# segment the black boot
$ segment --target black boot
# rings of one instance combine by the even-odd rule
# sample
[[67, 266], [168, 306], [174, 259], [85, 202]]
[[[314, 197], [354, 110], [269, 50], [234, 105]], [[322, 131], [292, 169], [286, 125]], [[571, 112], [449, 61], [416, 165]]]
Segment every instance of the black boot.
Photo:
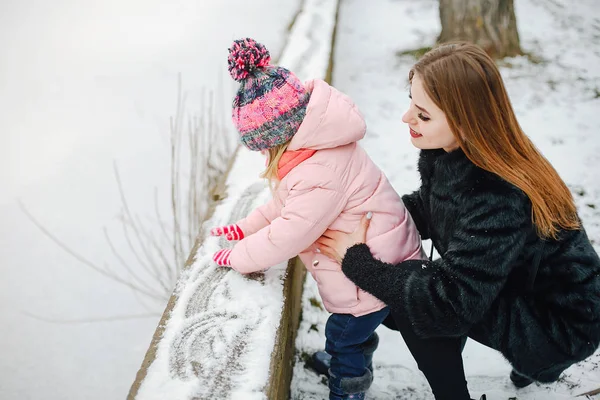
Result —
[[513, 369], [510, 374], [510, 379], [514, 385], [518, 388], [523, 388], [533, 383], [533, 380], [530, 378], [521, 374], [515, 370]]
[[[313, 353], [310, 359], [305, 363], [306, 367], [313, 370], [319, 374], [329, 377], [329, 370], [331, 363], [331, 355], [330, 355], [324, 351], [318, 351]], [[373, 366], [372, 362], [373, 354], [377, 348], [379, 343], [379, 339], [378, 335], [375, 331], [368, 340], [362, 345], [366, 361], [367, 361], [367, 367], [373, 374]]]
[[309, 360], [308, 359], [305, 365], [310, 369], [311, 369], [319, 374], [329, 377], [329, 370], [331, 362], [331, 355], [330, 355], [324, 351], [318, 351], [313, 353]]

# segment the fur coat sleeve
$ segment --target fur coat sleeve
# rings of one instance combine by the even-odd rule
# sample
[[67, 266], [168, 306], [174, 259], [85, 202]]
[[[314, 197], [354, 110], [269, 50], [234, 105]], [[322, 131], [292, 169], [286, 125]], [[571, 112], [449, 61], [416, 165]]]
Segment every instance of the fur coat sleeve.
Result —
[[502, 290], [513, 267], [526, 242], [526, 231], [521, 227], [530, 216], [522, 205], [516, 202], [511, 203], [488, 197], [473, 200], [456, 221], [443, 258], [433, 261], [408, 260], [395, 267], [373, 258], [367, 245], [357, 245], [349, 249], [342, 263], [342, 271], [361, 288], [379, 298], [392, 308], [407, 313], [417, 333], [424, 337], [433, 336], [458, 336], [466, 334], [472, 325], [481, 319]]

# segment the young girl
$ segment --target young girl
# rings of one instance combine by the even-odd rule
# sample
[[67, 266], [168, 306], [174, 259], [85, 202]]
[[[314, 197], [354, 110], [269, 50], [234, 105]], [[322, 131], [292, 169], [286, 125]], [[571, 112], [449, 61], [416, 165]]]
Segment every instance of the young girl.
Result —
[[229, 50], [229, 69], [231, 76], [242, 84], [233, 102], [233, 120], [243, 144], [251, 150], [266, 152], [268, 159], [264, 176], [272, 183], [273, 199], [234, 225], [212, 229], [213, 235], [223, 235], [230, 240], [241, 240], [231, 249], [222, 249], [213, 256], [217, 265], [230, 267], [244, 274], [264, 270], [298, 255], [317, 283], [325, 308], [332, 313], [326, 325], [326, 351], [332, 356], [329, 374], [330, 399], [363, 399], [372, 381], [372, 354], [377, 344], [375, 330], [390, 312], [384, 303], [360, 289], [344, 276], [337, 262], [315, 251], [314, 243], [328, 228], [351, 233], [356, 229], [362, 216], [367, 210], [373, 213], [367, 242], [377, 258], [389, 263], [423, 258], [420, 240], [416, 227], [401, 200], [384, 175], [356, 142], [365, 136], [365, 121], [355, 105], [348, 97], [321, 80], [313, 80], [303, 85], [294, 74], [283, 68], [269, 65], [270, 57], [264, 46], [251, 39], [236, 40]]

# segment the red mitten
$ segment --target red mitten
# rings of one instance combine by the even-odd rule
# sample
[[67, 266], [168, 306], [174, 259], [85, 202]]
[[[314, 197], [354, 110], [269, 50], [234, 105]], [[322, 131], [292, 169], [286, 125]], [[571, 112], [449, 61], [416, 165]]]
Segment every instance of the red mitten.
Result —
[[212, 228], [210, 232], [212, 236], [225, 236], [226, 239], [231, 241], [234, 240], [241, 240], [245, 237], [243, 232], [240, 227], [236, 224], [231, 224], [231, 225], [219, 227]]
[[217, 265], [222, 266], [231, 266], [230, 261], [231, 249], [222, 249], [218, 251], [213, 255], [213, 259]]

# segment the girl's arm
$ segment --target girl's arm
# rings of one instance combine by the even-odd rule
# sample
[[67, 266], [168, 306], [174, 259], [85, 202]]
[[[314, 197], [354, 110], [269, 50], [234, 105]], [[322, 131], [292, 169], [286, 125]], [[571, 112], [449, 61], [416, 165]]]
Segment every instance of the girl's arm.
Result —
[[420, 191], [418, 190], [410, 194], [402, 196], [403, 203], [409, 212], [416, 225], [422, 240], [430, 239], [430, 235], [428, 223], [425, 213], [424, 206], [420, 195]]
[[506, 197], [493, 199], [489, 194], [485, 201], [474, 199], [459, 218], [446, 252], [435, 262], [423, 260], [409, 260], [395, 266], [374, 259], [367, 245], [361, 244], [349, 248], [342, 262], [342, 270], [356, 285], [385, 302], [396, 312], [405, 314], [410, 320], [417, 334], [423, 337], [442, 336], [458, 336], [466, 334], [472, 325], [483, 317], [503, 288], [514, 263], [524, 247], [531, 217], [525, 202], [516, 200], [506, 201]]
[[270, 224], [278, 215], [277, 199], [272, 198], [265, 204], [257, 208], [246, 217], [236, 222], [244, 234], [244, 237], [250, 236]]
[[248, 273], [263, 270], [294, 257], [314, 243], [342, 212], [347, 202], [346, 196], [339, 186], [339, 179], [331, 169], [320, 165], [310, 164], [298, 166], [288, 174], [288, 183], [291, 189], [279, 216], [268, 225], [237, 243], [232, 251], [230, 259], [232, 268], [242, 273]]

